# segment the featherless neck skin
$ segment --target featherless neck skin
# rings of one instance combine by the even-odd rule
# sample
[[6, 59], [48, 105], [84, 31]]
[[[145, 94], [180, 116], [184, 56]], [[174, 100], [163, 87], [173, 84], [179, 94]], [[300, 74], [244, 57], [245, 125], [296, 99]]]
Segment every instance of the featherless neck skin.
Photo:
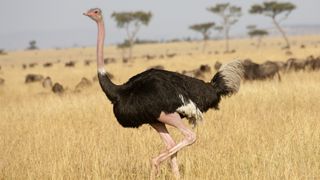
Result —
[[104, 49], [105, 29], [104, 25], [103, 18], [102, 18], [95, 22], [97, 22], [98, 29], [97, 48], [97, 61], [98, 77], [100, 85], [102, 89], [105, 93], [109, 100], [113, 103], [115, 103], [118, 99], [118, 92], [119, 86], [115, 85], [110, 79], [107, 75], [104, 66], [104, 55], [103, 51]]
[[105, 30], [103, 19], [98, 22], [97, 23], [98, 27], [98, 31], [97, 48], [97, 65], [98, 73], [102, 74], [106, 74], [106, 71], [104, 67], [104, 56], [103, 58], [104, 53], [103, 52], [104, 48]]

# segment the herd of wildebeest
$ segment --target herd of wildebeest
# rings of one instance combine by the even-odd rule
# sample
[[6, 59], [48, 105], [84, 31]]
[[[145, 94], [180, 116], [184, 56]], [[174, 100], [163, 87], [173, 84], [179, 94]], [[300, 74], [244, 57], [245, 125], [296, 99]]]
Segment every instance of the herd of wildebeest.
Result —
[[[313, 71], [320, 70], [320, 57], [314, 57], [312, 55], [304, 59], [289, 58], [287, 61], [266, 61], [260, 64], [256, 63], [249, 59], [242, 60], [244, 68], [244, 81], [262, 80], [273, 79], [276, 77], [277, 81], [281, 81], [281, 75], [279, 74], [284, 74], [288, 72], [307, 71]], [[39, 74], [27, 74], [24, 81], [26, 84], [33, 83], [42, 83], [43, 88], [50, 88], [53, 93], [62, 94], [65, 90], [64, 86], [58, 82], [53, 82], [50, 76], [45, 77]], [[180, 73], [193, 77], [201, 79], [205, 78], [206, 74], [213, 74], [212, 72], [211, 65], [206, 64], [192, 70], [185, 70]], [[92, 85], [92, 81], [96, 81], [99, 79], [95, 76], [90, 80], [84, 76], [76, 86], [75, 85], [74, 91], [78, 92], [83, 89]], [[38, 63], [31, 63], [27, 65], [22, 63], [22, 69], [32, 68], [38, 65]], [[74, 61], [70, 61], [65, 63], [65, 67], [70, 68], [75, 68], [76, 62]], [[107, 64], [116, 62], [116, 58], [106, 58], [105, 63]], [[52, 67], [55, 63], [47, 62], [43, 64], [43, 68], [48, 68]], [[223, 65], [217, 61], [213, 66], [216, 71]], [[161, 65], [157, 65], [148, 68], [161, 69], [166, 69]], [[93, 61], [91, 60], [85, 60], [83, 65], [89, 66]], [[4, 86], [6, 80], [0, 77], [0, 86]], [[110, 79], [114, 78], [113, 74], [107, 73]], [[144, 57], [148, 60], [152, 59], [148, 56]], [[55, 62], [60, 64], [60, 61]], [[0, 65], [0, 71], [2, 70]]]
[[[290, 58], [286, 61], [272, 61], [268, 60], [261, 64], [256, 63], [249, 59], [241, 60], [244, 68], [244, 80], [247, 81], [260, 80], [273, 79], [276, 77], [281, 82], [281, 75], [279, 74], [284, 74], [288, 72], [307, 71], [311, 71], [320, 70], [320, 57], [315, 57], [311, 55], [305, 59]], [[211, 73], [211, 69], [209, 65], [202, 65], [198, 68], [193, 70], [187, 71], [182, 71], [182, 74], [198, 78], [204, 78], [205, 73]], [[217, 72], [222, 65], [222, 62], [217, 61], [214, 65], [214, 68]]]

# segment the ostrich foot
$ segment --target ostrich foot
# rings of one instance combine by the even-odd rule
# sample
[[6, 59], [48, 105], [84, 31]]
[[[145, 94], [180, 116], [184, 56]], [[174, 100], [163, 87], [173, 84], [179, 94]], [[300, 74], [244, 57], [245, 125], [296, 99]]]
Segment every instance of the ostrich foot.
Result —
[[171, 163], [171, 168], [174, 175], [175, 179], [180, 179], [181, 176], [180, 175], [179, 168], [177, 164], [178, 163]]
[[155, 158], [151, 160], [151, 167], [152, 165], [151, 169], [150, 180], [154, 180], [159, 174], [159, 170], [160, 164], [157, 158]]

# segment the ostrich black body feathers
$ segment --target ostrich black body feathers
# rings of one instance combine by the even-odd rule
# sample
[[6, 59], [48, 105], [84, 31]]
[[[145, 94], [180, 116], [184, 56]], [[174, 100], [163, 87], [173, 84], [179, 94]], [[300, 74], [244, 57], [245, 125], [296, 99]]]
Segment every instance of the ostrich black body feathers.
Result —
[[227, 95], [231, 92], [222, 72], [217, 72], [213, 78], [212, 81], [207, 83], [201, 80], [189, 77], [178, 73], [163, 70], [151, 69], [134, 76], [128, 80], [125, 84], [118, 86], [113, 84], [105, 74], [98, 73], [99, 81], [102, 88], [105, 93], [114, 106], [113, 109], [115, 115], [119, 123], [124, 127], [138, 127], [144, 124], [155, 123], [160, 116], [161, 112], [170, 113], [178, 112], [182, 118], [187, 115], [177, 110], [180, 107], [186, 106], [186, 104], [194, 104], [197, 111], [206, 112], [209, 108], [213, 108], [217, 109], [222, 95]]

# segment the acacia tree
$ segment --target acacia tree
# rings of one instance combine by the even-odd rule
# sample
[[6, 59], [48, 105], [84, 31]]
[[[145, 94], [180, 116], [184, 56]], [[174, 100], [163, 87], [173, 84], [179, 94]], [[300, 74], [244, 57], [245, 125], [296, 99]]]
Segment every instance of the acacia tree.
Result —
[[29, 43], [29, 47], [26, 48], [29, 50], [33, 50], [38, 49], [37, 44], [36, 46], [36, 41], [35, 40], [31, 40]]
[[254, 26], [247, 26], [247, 28], [249, 31], [248, 30], [248, 35], [252, 38], [257, 37], [257, 41], [256, 46], [257, 48], [261, 48], [260, 47], [262, 40], [263, 37], [268, 35], [269, 34], [268, 31], [261, 29], [257, 29], [256, 26], [252, 25]]
[[150, 12], [137, 11], [135, 12], [115, 12], [110, 16], [116, 21], [118, 28], [124, 28], [126, 32], [127, 36], [128, 45], [129, 49], [129, 59], [133, 58], [132, 57], [132, 50], [137, 34], [141, 27], [143, 25], [147, 26], [149, 23], [152, 17], [152, 13]]
[[222, 3], [220, 4], [216, 4], [215, 6], [207, 8], [208, 11], [218, 15], [219, 16], [223, 19], [221, 26], [223, 29], [224, 33], [224, 37], [226, 41], [226, 47], [225, 52], [228, 53], [229, 51], [229, 40], [230, 36], [229, 35], [231, 27], [231, 26], [235, 24], [241, 16], [241, 7], [231, 5], [228, 3]]
[[[280, 2], [273, 1], [269, 2], [265, 2], [262, 4], [258, 4], [252, 5], [251, 9], [248, 11], [252, 14], [262, 14], [271, 18], [273, 22], [273, 23], [277, 29], [281, 34], [284, 39], [286, 44], [285, 48], [291, 49], [290, 48], [290, 44], [285, 32], [284, 31], [281, 27], [280, 24], [283, 20], [287, 19], [287, 18], [289, 15], [296, 7], [295, 5], [289, 2]], [[277, 19], [277, 16], [278, 18], [280, 14], [284, 14], [283, 15], [281, 19]]]
[[6, 55], [6, 53], [4, 49], [0, 49], [0, 55]]
[[213, 26], [214, 28], [215, 23], [213, 22], [209, 22], [207, 23], [195, 24], [189, 27], [191, 29], [202, 34], [203, 38], [203, 43], [202, 52], [205, 52], [206, 47], [207, 43], [207, 41], [210, 37], [210, 32], [211, 34], [210, 30]]
[[125, 40], [124, 42], [117, 45], [117, 48], [121, 50], [122, 59], [123, 63], [127, 63], [127, 58], [125, 56], [126, 50], [130, 48], [131, 46], [128, 40]]

